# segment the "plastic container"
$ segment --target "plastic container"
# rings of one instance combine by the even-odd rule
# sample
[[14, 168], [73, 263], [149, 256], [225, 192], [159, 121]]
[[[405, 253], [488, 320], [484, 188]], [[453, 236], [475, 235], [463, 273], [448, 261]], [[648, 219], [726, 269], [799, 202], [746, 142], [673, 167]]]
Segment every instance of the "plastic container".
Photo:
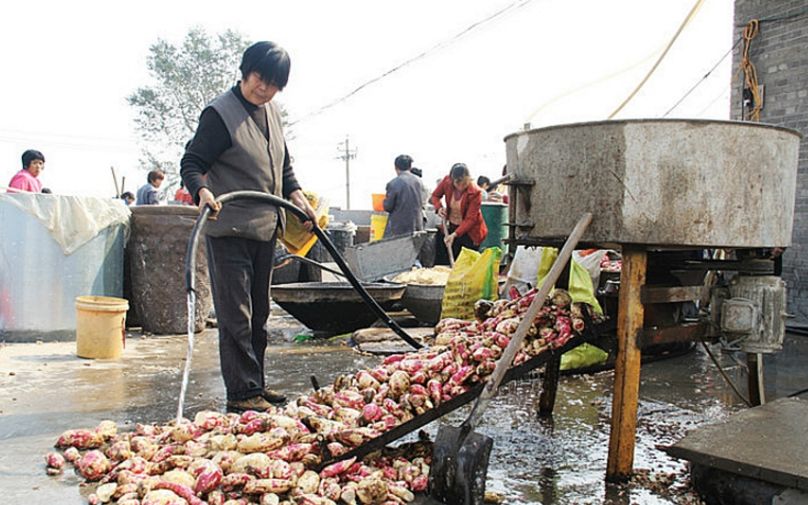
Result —
[[371, 242], [379, 240], [383, 238], [388, 219], [388, 214], [384, 212], [379, 213], [374, 213], [371, 217], [370, 243]]
[[103, 359], [116, 359], [120, 357], [125, 346], [125, 330], [126, 314], [129, 308], [128, 301], [122, 298], [99, 296], [80, 296], [75, 299], [76, 315], [76, 333], [77, 355], [82, 358]]
[[372, 207], [374, 211], [378, 212], [382, 212], [385, 210], [383, 204], [386, 194], [382, 193], [375, 193], [371, 195], [372, 197]]
[[437, 229], [432, 228], [424, 230], [427, 234], [427, 237], [418, 255], [418, 259], [422, 267], [426, 268], [430, 268], [435, 265], [437, 246], [436, 239], [437, 241]]
[[[354, 245], [354, 238], [356, 234], [356, 226], [351, 223], [351, 227], [345, 226], [329, 226], [326, 231], [338, 251], [343, 254], [347, 248]], [[332, 261], [330, 255], [328, 261]]]
[[504, 251], [504, 240], [507, 234], [508, 206], [502, 203], [496, 202], [483, 202], [481, 206], [482, 215], [488, 229], [488, 235], [481, 245], [481, 249], [493, 247], [498, 247]]

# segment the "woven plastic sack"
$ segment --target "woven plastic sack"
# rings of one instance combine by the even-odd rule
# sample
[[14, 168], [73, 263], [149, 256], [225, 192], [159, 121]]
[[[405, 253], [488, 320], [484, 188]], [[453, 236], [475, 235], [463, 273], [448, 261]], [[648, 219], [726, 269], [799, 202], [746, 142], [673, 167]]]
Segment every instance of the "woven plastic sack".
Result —
[[575, 348], [563, 354], [561, 358], [560, 370], [573, 370], [585, 368], [605, 363], [608, 358], [607, 352], [593, 345], [587, 343], [583, 343]]
[[[592, 280], [589, 271], [572, 258], [571, 264], [568, 290], [574, 302], [587, 303], [597, 314], [602, 314], [602, 310], [595, 296]], [[606, 352], [592, 345], [585, 343], [563, 354], [561, 360], [561, 370], [583, 368], [604, 362], [609, 357]], [[538, 284], [539, 286], [549, 272], [558, 254], [558, 250], [553, 248], [543, 248], [541, 260], [538, 271]]]
[[461, 251], [448, 278], [442, 302], [441, 318], [474, 319], [474, 304], [479, 299], [493, 300], [497, 299], [498, 277], [499, 265], [501, 257], [501, 249], [497, 247], [486, 248], [482, 253], [464, 248]]
[[[591, 278], [588, 271], [573, 259], [571, 264], [568, 290], [572, 298], [573, 302], [585, 303], [591, 306], [596, 313], [602, 314], [602, 310], [596, 298]], [[542, 255], [538, 271], [537, 286], [541, 286], [542, 282], [549, 272], [554, 262], [558, 255], [558, 250], [554, 248], [548, 248], [542, 248]]]

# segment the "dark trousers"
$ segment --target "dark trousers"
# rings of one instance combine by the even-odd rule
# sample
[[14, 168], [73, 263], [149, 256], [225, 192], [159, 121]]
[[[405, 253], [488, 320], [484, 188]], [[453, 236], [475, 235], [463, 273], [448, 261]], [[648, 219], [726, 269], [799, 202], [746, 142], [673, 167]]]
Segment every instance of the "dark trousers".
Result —
[[[436, 237], [436, 256], [435, 265], [450, 265], [448, 253], [444, 240], [445, 236], [442, 229], [439, 227]], [[463, 235], [455, 238], [452, 245], [452, 250], [455, 260], [457, 259], [463, 247], [477, 251], [479, 250], [479, 246], [475, 245], [468, 234]], [[449, 223], [449, 233], [453, 232], [457, 229], [456, 225]]]
[[228, 400], [241, 400], [260, 395], [264, 388], [264, 358], [267, 345], [267, 334], [265, 327], [269, 315], [270, 305], [269, 296], [275, 244], [275, 237], [270, 241], [259, 241], [234, 237], [207, 237], [207, 251], [213, 298], [219, 330], [220, 363]]

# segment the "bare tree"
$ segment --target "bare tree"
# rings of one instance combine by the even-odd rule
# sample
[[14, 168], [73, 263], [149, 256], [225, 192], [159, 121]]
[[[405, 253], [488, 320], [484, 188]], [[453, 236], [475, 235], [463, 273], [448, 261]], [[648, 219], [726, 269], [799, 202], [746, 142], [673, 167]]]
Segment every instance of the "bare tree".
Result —
[[250, 42], [232, 29], [210, 37], [202, 28], [191, 28], [179, 46], [159, 38], [150, 48], [147, 64], [152, 80], [150, 85], [138, 88], [126, 101], [136, 110], [135, 123], [142, 142], [141, 166], [147, 170], [159, 168], [166, 172], [169, 188], [179, 180], [179, 161], [184, 145], [194, 134], [201, 111], [214, 98], [232, 86], [239, 76], [238, 69], [242, 53]]

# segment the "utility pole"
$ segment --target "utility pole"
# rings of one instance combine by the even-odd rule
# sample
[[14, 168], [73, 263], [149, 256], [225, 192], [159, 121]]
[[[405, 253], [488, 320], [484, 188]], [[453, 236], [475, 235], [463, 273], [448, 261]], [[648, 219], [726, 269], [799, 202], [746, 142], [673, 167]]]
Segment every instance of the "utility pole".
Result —
[[346, 179], [346, 210], [350, 209], [350, 160], [356, 158], [357, 152], [356, 147], [352, 150], [350, 149], [349, 138], [347, 134], [345, 140], [345, 141], [338, 144], [338, 149], [340, 149], [340, 155], [338, 158], [345, 161]]

